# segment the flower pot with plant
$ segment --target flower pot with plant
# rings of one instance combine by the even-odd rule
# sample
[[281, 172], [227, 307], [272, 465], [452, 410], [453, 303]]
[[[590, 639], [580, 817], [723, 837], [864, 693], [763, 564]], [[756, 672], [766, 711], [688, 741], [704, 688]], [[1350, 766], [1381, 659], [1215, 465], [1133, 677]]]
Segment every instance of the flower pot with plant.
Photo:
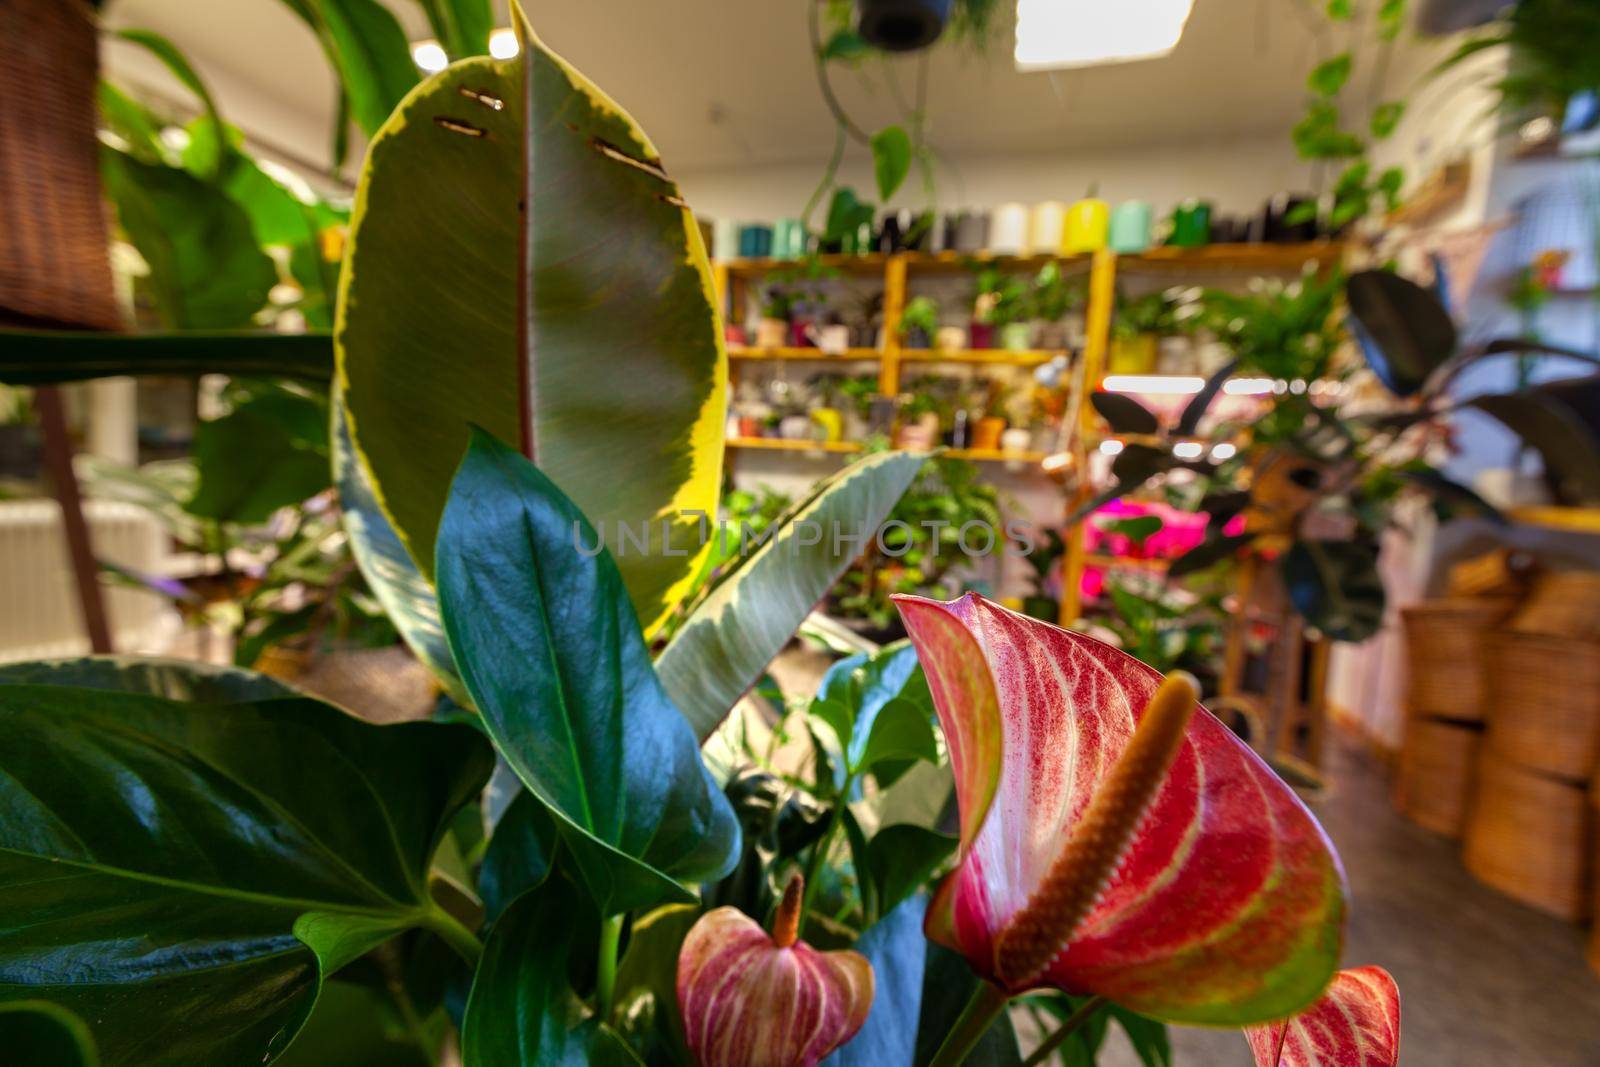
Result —
[[790, 285], [775, 281], [768, 284], [762, 291], [760, 306], [760, 316], [755, 333], [755, 347], [768, 348], [784, 347], [788, 339], [795, 298]]
[[1000, 439], [1007, 426], [1003, 385], [997, 381], [990, 381], [987, 387], [982, 413], [973, 426], [971, 447], [978, 451], [999, 451]]
[[998, 326], [995, 316], [998, 307], [1015, 303], [1016, 297], [1012, 290], [1018, 279], [1007, 279], [997, 267], [987, 266], [978, 271], [974, 281], [970, 330], [970, 346], [975, 349], [989, 349], [995, 347], [995, 337]]
[[990, 267], [980, 274], [980, 292], [974, 303], [976, 319], [986, 322], [992, 330], [998, 330], [1001, 347], [1009, 351], [1026, 351], [1032, 346], [1032, 327], [1029, 321], [1033, 310], [1032, 294], [1027, 280], [1013, 275], [1004, 275]]
[[928, 349], [939, 326], [939, 305], [933, 298], [925, 295], [919, 295], [909, 300], [903, 312], [900, 327], [902, 341], [905, 347], [915, 349]]
[[1067, 278], [1057, 261], [1052, 260], [1043, 266], [1032, 284], [1032, 311], [1036, 326], [1037, 344], [1043, 349], [1058, 349], [1068, 347], [1068, 331], [1065, 321], [1068, 315], [1082, 308], [1086, 300], [1086, 291], [1081, 278]]
[[1169, 291], [1156, 291], [1130, 300], [1119, 300], [1112, 326], [1112, 343], [1107, 372], [1114, 374], [1148, 374], [1154, 370], [1160, 337], [1173, 330], [1175, 302]]

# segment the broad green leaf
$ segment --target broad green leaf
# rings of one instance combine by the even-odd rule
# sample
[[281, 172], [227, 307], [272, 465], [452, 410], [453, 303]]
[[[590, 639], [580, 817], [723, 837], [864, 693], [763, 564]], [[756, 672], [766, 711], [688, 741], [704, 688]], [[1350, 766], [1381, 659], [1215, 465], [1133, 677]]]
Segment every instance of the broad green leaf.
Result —
[[873, 883], [877, 907], [881, 913], [890, 912], [916, 893], [939, 869], [957, 848], [957, 839], [914, 824], [896, 824], [880, 829], [866, 846], [866, 870], [859, 874]]
[[407, 93], [417, 84], [418, 78], [406, 33], [388, 9], [376, 0], [316, 0], [314, 8], [322, 23], [326, 41], [350, 103], [351, 115], [359, 127], [370, 137], [378, 132]]
[[187, 508], [191, 513], [223, 522], [246, 524], [265, 521], [279, 508], [301, 502], [329, 487], [331, 479], [327, 454], [296, 440], [288, 427], [272, 414], [272, 406], [247, 402], [221, 418], [200, 422], [195, 430], [193, 451], [199, 474], [199, 485]]
[[854, 558], [859, 555], [914, 478], [924, 457], [914, 453], [885, 453], [863, 459], [827, 479], [787, 522], [772, 530], [770, 540], [752, 551], [692, 612], [659, 657], [655, 666], [671, 699], [682, 710], [701, 739], [706, 738], [773, 659]]
[[284, 1054], [274, 1061], [275, 1067], [434, 1067], [438, 1059], [419, 1043], [408, 1027], [389, 994], [373, 985], [340, 980], [325, 982], [308, 1021]]
[[224, 125], [213, 98], [205, 84], [179, 49], [168, 39], [151, 31], [139, 29], [114, 30], [114, 35], [145, 48], [158, 58], [178, 80], [198, 98], [205, 113], [200, 121], [206, 126], [206, 133], [201, 143], [208, 146], [195, 156], [195, 170], [200, 177], [210, 180], [218, 177], [222, 161], [222, 151], [225, 146]]
[[[646, 528], [651, 551], [628, 551], [616, 559], [641, 621], [650, 633], [687, 593], [706, 553], [699, 512], [714, 513], [720, 485], [727, 373], [705, 254], [696, 224], [647, 139], [619, 107], [535, 39], [516, 61], [467, 60], [434, 77], [413, 94], [374, 140], [359, 187], [341, 299], [338, 344], [354, 443], [393, 524], [424, 576], [432, 574], [435, 534], [469, 422], [514, 443], [522, 439], [520, 396], [533, 395], [536, 454], [541, 470], [577, 503], [615, 549], [624, 523], [634, 539]], [[524, 59], [532, 73], [531, 195], [524, 195]], [[527, 230], [532, 277], [519, 282], [523, 229]]]
[[1103, 418], [1114, 433], [1123, 434], [1155, 435], [1161, 431], [1161, 423], [1156, 414], [1128, 394], [1107, 392], [1098, 390], [1090, 395], [1091, 403], [1097, 413]]
[[[1204, 709], [1196, 708], [1173, 763], [1120, 857], [1116, 880], [1099, 894], [1061, 952], [1029, 985], [1100, 995], [1139, 1013], [1167, 1021], [1233, 1027], [1286, 1017], [1316, 999], [1336, 969], [1345, 915], [1345, 879], [1330, 842], [1300, 800], [1248, 747]], [[946, 603], [903, 596], [896, 601], [928, 677], [955, 769], [977, 764], [985, 770], [956, 776], [962, 828], [960, 862], [935, 895], [927, 926], [929, 937], [964, 954], [979, 975], [995, 975], [995, 940], [1041, 885], [1124, 750], [1162, 677], [1158, 672], [1107, 644], [1013, 613], [974, 594]], [[1001, 760], [988, 763], [987, 745], [999, 745]]]
[[1381, 626], [1387, 598], [1378, 568], [1378, 546], [1363, 541], [1325, 542], [1298, 540], [1282, 558], [1280, 568], [1291, 602], [1306, 621], [1337, 641], [1361, 642], [1376, 633]]
[[145, 162], [158, 163], [164, 161], [165, 149], [160, 138], [160, 124], [148, 110], [109, 82], [101, 81], [98, 87], [97, 98], [100, 117], [107, 129], [124, 140], [131, 154]]
[[872, 135], [870, 145], [874, 166], [874, 172], [880, 200], [886, 202], [897, 192], [909, 173], [912, 160], [912, 143], [906, 131], [898, 125], [888, 125]]
[[843, 753], [843, 770], [852, 776], [864, 773], [882, 759], [937, 759], [937, 748], [932, 735], [932, 700], [914, 648], [904, 640], [871, 654], [859, 654], [836, 662], [825, 674], [810, 712], [829, 724]]
[[223, 330], [244, 326], [263, 305], [278, 276], [272, 262], [257, 246], [249, 217], [226, 193], [180, 169], [146, 162], [110, 148], [101, 149], [103, 183], [123, 229], [150, 268], [150, 289], [161, 324], [170, 329]]
[[495, 825], [478, 877], [478, 886], [487, 922], [493, 923], [509, 904], [524, 892], [541, 884], [552, 868], [557, 846], [557, 831], [552, 817], [538, 798], [527, 791], [520, 791]]
[[1600, 434], [1574, 414], [1573, 410], [1553, 397], [1534, 391], [1520, 394], [1494, 394], [1475, 396], [1465, 405], [1494, 417], [1540, 454], [1544, 468], [1544, 476], [1558, 503], [1574, 506], [1600, 507]]
[[1317, 65], [1308, 77], [1308, 87], [1314, 92], [1325, 97], [1335, 97], [1343, 88], [1347, 82], [1351, 73], [1353, 62], [1353, 56], [1346, 51]]
[[452, 60], [487, 54], [490, 34], [494, 27], [494, 13], [490, 0], [416, 0], [424, 11], [437, 38]]
[[1257, 535], [1252, 532], [1222, 534], [1215, 532], [1223, 527], [1218, 523], [1208, 530], [1205, 538], [1173, 561], [1168, 571], [1169, 577], [1176, 578], [1200, 571], [1232, 558], [1254, 541]]
[[10, 385], [53, 384], [117, 376], [168, 376], [191, 377], [214, 373], [236, 376], [276, 376], [327, 382], [333, 375], [333, 346], [330, 334], [282, 334], [263, 331], [193, 331], [120, 335], [102, 332], [0, 330], [0, 382]]
[[411, 650], [435, 675], [458, 703], [470, 703], [451, 656], [432, 586], [418, 571], [380, 507], [364, 467], [355, 459], [350, 443], [344, 405], [337, 388], [333, 397], [332, 475], [339, 494], [343, 522], [352, 553], [375, 596]]
[[596, 545], [595, 534], [574, 504], [531, 462], [476, 429], [440, 525], [436, 574], [445, 630], [461, 676], [501, 754], [527, 787], [555, 815], [562, 837], [599, 907], [608, 915], [670, 900], [693, 900], [681, 883], [717, 880], [737, 859], [740, 836], [735, 814], [701, 763], [693, 732], [660, 686], [611, 553], [587, 554], [578, 547]]
[[834, 33], [822, 47], [821, 56], [823, 60], [852, 60], [870, 53], [873, 49], [855, 30], [848, 28], [841, 28]]
[[670, 1062], [687, 1066], [692, 1063], [686, 1043], [676, 989], [676, 974], [679, 951], [687, 934], [701, 914], [701, 908], [691, 905], [667, 905], [649, 912], [632, 924], [626, 949], [618, 966], [613, 1024], [624, 1030], [630, 1017], [642, 1017], [652, 1024], [648, 1038]]
[[1371, 370], [1389, 390], [1402, 397], [1414, 395], [1455, 352], [1459, 336], [1449, 314], [1435, 294], [1389, 270], [1370, 270], [1353, 273], [1345, 285], [1351, 326]]
[[1173, 1067], [1174, 1059], [1167, 1027], [1163, 1024], [1128, 1011], [1112, 1004], [1108, 1010], [1110, 1017], [1115, 1020], [1123, 1031], [1143, 1067]]
[[77, 658], [22, 662], [0, 666], [0, 684], [68, 686], [107, 691], [136, 693], [196, 704], [229, 704], [300, 696], [294, 689], [269, 676], [232, 667], [183, 660], [129, 656], [88, 656]]
[[891, 1064], [912, 1064], [915, 1055], [928, 945], [922, 933], [922, 922], [927, 904], [926, 897], [906, 899], [863, 933], [852, 948], [864, 955], [872, 966], [874, 993], [870, 1012], [861, 1030], [847, 1043], [824, 1061], [822, 1067], [884, 1067]]
[[598, 920], [574, 886], [557, 873], [512, 903], [493, 926], [471, 988], [462, 1027], [462, 1060], [465, 1067], [624, 1067], [639, 1063], [613, 1031], [588, 1015], [568, 984], [568, 958], [584, 927]]
[[76, 1014], [48, 1001], [20, 1000], [0, 1004], [0, 1046], [9, 1062], [40, 1067], [98, 1067], [100, 1060], [88, 1027]]
[[323, 976], [407, 927], [444, 923], [426, 893], [428, 862], [451, 814], [480, 790], [493, 762], [489, 746], [469, 728], [421, 723], [377, 728], [310, 699], [276, 700], [220, 706], [182, 704], [143, 695], [58, 686], [0, 685], [0, 808], [0, 908], [30, 920], [0, 933], [0, 999], [49, 999], [88, 1021], [107, 1067], [187, 1067], [197, 1063], [265, 1063], [282, 1051], [312, 1009]]

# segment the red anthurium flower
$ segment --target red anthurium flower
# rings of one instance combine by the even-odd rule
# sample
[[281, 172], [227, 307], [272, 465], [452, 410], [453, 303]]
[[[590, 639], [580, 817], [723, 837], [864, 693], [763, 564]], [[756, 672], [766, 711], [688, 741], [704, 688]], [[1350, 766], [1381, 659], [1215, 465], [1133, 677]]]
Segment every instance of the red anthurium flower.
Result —
[[1337, 967], [1344, 911], [1344, 876], [1329, 841], [1301, 802], [1246, 745], [1195, 703], [1188, 684], [1162, 686], [1162, 675], [1106, 644], [1018, 615], [972, 593], [949, 603], [900, 596], [897, 603], [926, 673], [951, 754], [960, 811], [961, 846], [957, 868], [943, 883], [929, 911], [927, 936], [963, 953], [978, 973], [1009, 992], [1052, 986], [1077, 994], [1098, 994], [1142, 1014], [1174, 1022], [1237, 1026], [1285, 1018], [1317, 999]]
[[867, 958], [851, 950], [820, 952], [797, 940], [803, 882], [798, 874], [791, 879], [775, 918], [771, 935], [734, 907], [714, 908], [696, 922], [683, 943], [677, 967], [676, 987], [689, 1047], [700, 1067], [812, 1067], [856, 1034], [866, 1020], [874, 996], [874, 976]]
[[1339, 972], [1323, 997], [1310, 1008], [1289, 1020], [1245, 1029], [1257, 1067], [1395, 1067], [1399, 1060], [1400, 1024], [1400, 996], [1394, 979], [1382, 968], [1371, 966]]

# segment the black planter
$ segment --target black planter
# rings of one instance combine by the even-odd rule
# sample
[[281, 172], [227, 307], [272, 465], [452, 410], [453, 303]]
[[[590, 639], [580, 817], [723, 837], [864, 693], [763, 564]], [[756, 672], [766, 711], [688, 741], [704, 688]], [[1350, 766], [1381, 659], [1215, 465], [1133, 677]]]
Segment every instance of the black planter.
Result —
[[952, 0], [857, 0], [858, 18], [858, 32], [869, 44], [886, 51], [900, 52], [917, 50], [932, 44], [942, 33], [949, 17]]

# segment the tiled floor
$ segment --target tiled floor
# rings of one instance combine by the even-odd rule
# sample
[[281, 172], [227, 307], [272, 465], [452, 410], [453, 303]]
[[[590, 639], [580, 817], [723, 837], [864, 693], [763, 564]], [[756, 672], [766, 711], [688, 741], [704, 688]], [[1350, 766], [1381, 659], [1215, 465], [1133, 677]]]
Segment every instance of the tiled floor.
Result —
[[[1346, 750], [1336, 755], [1332, 794], [1315, 808], [1345, 860], [1353, 903], [1345, 958], [1347, 965], [1381, 964], [1395, 975], [1402, 994], [1402, 1067], [1600, 1067], [1600, 978], [1584, 964], [1582, 930], [1511, 901], [1475, 882], [1462, 867], [1454, 844], [1398, 818], [1388, 803], [1388, 783], [1383, 771], [1367, 757]], [[1235, 1033], [1174, 1030], [1175, 1067], [1248, 1067], [1251, 1061], [1243, 1039]], [[1128, 1051], [1108, 1047], [1101, 1067], [1123, 1067], [1136, 1062]]]

